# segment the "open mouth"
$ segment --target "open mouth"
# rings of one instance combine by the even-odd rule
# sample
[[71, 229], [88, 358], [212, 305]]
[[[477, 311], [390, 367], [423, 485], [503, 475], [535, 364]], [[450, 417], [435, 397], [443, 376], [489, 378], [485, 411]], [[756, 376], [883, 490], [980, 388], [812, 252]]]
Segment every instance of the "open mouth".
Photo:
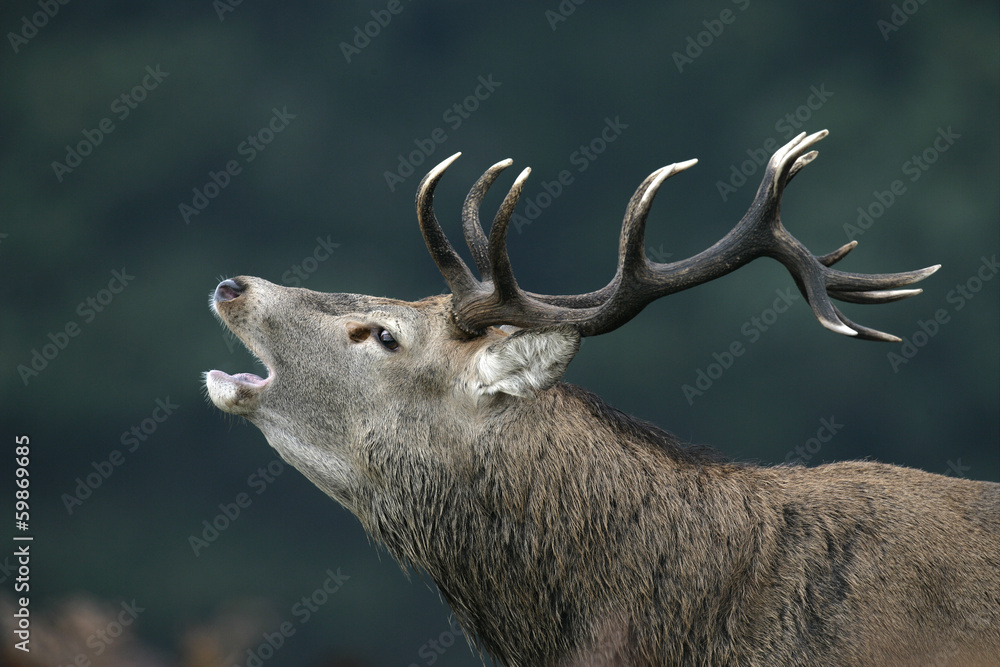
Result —
[[266, 379], [252, 373], [239, 373], [234, 375], [230, 375], [222, 371], [216, 370], [210, 370], [207, 375], [212, 377], [221, 382], [228, 382], [244, 388], [249, 391], [259, 391], [270, 381], [270, 375]]
[[[259, 407], [261, 394], [272, 381], [274, 374], [271, 368], [250, 345], [246, 345], [251, 352], [267, 368], [267, 376], [263, 378], [257, 374], [245, 372], [232, 375], [220, 370], [211, 370], [204, 374], [205, 384], [209, 398], [219, 409], [232, 414], [248, 415]], [[244, 285], [230, 279], [219, 284], [213, 296], [212, 308], [225, 323], [225, 318], [219, 310], [219, 305], [236, 300], [243, 293]]]
[[210, 399], [219, 409], [232, 414], [247, 415], [259, 408], [261, 394], [273, 379], [273, 374], [269, 373], [267, 377], [263, 378], [253, 373], [240, 373], [232, 375], [219, 370], [212, 370], [205, 373], [205, 385]]
[[240, 373], [234, 376], [230, 376], [232, 380], [239, 383], [243, 383], [255, 386], [263, 386], [266, 382], [266, 380], [259, 377], [258, 375], [250, 373]]

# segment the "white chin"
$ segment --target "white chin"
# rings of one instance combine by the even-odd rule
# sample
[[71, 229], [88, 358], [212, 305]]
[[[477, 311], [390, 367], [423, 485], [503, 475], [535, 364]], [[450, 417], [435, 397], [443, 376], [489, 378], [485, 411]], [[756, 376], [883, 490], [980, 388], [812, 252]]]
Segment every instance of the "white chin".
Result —
[[206, 388], [210, 399], [216, 407], [225, 412], [245, 416], [250, 414], [258, 408], [260, 403], [260, 394], [270, 382], [271, 378], [263, 379], [256, 375], [247, 373], [241, 373], [234, 376], [218, 370], [212, 370], [204, 374]]

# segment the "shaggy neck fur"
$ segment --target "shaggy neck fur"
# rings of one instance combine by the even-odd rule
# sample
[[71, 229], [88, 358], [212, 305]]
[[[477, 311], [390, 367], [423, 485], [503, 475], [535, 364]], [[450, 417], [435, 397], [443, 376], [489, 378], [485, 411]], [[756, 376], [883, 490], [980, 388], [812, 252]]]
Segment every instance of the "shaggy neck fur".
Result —
[[[667, 637], [689, 636], [693, 641], [679, 650], [704, 657], [711, 643], [729, 643], [718, 628], [703, 628], [705, 617], [718, 618], [724, 626], [746, 592], [760, 545], [745, 492], [749, 483], [744, 468], [718, 463], [708, 454], [682, 449], [671, 435], [610, 408], [593, 395], [569, 385], [560, 385], [528, 404], [533, 414], [510, 411], [483, 425], [476, 441], [448, 443], [445, 449], [465, 452], [444, 465], [439, 459], [442, 449], [414, 447], [399, 478], [371, 499], [372, 512], [361, 519], [398, 559], [429, 572], [462, 622], [503, 665], [544, 665], [550, 655], [573, 661], [599, 654], [641, 665]], [[671, 626], [646, 616], [652, 608], [673, 610]], [[650, 543], [650, 535], [670, 535], [666, 541]], [[738, 486], [740, 493], [726, 493], [726, 486]], [[523, 424], [543, 425], [527, 433]], [[705, 600], [693, 606], [684, 600]], [[601, 619], [596, 627], [586, 619]]]

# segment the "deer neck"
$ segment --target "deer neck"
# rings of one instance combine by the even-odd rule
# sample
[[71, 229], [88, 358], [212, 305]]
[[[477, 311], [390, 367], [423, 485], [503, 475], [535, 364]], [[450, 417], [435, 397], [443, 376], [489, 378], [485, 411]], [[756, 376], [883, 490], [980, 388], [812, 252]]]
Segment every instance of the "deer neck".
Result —
[[[680, 605], [691, 573], [724, 588], [727, 577], [704, 576], [706, 569], [733, 571], [730, 555], [703, 544], [713, 540], [711, 514], [732, 523], [746, 509], [717, 482], [731, 473], [727, 467], [685, 451], [667, 434], [617, 412], [587, 392], [568, 385], [558, 385], [535, 400], [481, 424], [469, 440], [454, 441], [455, 434], [428, 432], [429, 442], [409, 446], [395, 464], [399, 471], [383, 473], [387, 484], [369, 496], [363, 524], [399, 560], [422, 569], [434, 579], [465, 628], [481, 637], [484, 647], [507, 664], [541, 664], [541, 656], [566, 655], [570, 647], [624, 641], [625, 626], [614, 625], [634, 617], [636, 610], [620, 608], [621, 586], [648, 587], [636, 594], [662, 596], [667, 604]], [[678, 536], [676, 544], [645, 544], [640, 534], [673, 534], [691, 518], [695, 513], [707, 532], [697, 544]], [[639, 580], [650, 562], [658, 563], [667, 580], [654, 583]], [[732, 596], [722, 589], [703, 592], [717, 600]]]

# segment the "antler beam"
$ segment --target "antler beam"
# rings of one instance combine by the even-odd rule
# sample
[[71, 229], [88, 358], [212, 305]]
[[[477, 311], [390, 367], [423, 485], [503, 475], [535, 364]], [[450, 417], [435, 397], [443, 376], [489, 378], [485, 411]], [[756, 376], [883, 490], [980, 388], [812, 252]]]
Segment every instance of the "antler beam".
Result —
[[800, 134], [774, 153], [769, 162], [751, 208], [730, 232], [710, 248], [690, 258], [670, 263], [651, 262], [645, 255], [644, 237], [646, 220], [654, 198], [665, 180], [697, 163], [696, 159], [673, 164], [653, 172], [642, 182], [629, 201], [622, 226], [616, 275], [604, 288], [591, 293], [575, 295], [543, 295], [521, 290], [513, 275], [506, 246], [508, 224], [530, 169], [522, 170], [501, 205], [487, 237], [480, 226], [479, 209], [483, 198], [500, 173], [512, 164], [511, 159], [499, 162], [486, 171], [469, 192], [463, 207], [463, 233], [482, 279], [476, 278], [448, 241], [433, 212], [433, 193], [439, 179], [460, 153], [456, 153], [432, 169], [420, 183], [416, 200], [418, 219], [428, 249], [452, 291], [452, 315], [458, 327], [470, 334], [480, 334], [489, 325], [504, 324], [527, 327], [558, 323], [574, 324], [585, 337], [602, 334], [623, 325], [654, 300], [718, 278], [761, 256], [772, 257], [786, 266], [820, 322], [832, 331], [868, 340], [899, 341], [897, 337], [856, 324], [844, 316], [831, 302], [831, 298], [856, 303], [885, 303], [921, 293], [921, 289], [900, 289], [933, 274], [941, 265], [904, 273], [882, 274], [849, 273], [829, 268], [857, 246], [856, 240], [827, 255], [815, 257], [783, 227], [780, 218], [780, 199], [788, 181], [819, 154], [810, 148], [828, 134], [826, 130], [810, 135]]

